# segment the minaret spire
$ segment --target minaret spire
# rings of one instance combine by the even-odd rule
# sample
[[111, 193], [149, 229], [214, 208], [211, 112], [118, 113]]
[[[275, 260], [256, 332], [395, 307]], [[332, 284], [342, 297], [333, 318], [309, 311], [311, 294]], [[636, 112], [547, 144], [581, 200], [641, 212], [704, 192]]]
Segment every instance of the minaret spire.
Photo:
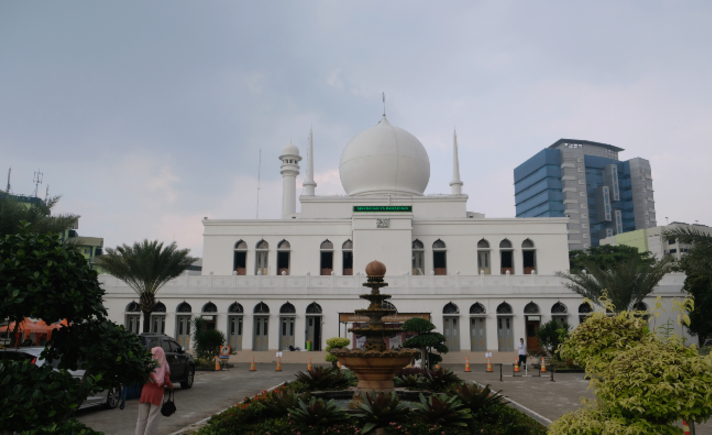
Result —
[[458, 150], [457, 137], [456, 130], [454, 130], [453, 139], [453, 179], [450, 183], [452, 190], [451, 195], [459, 195], [463, 194], [461, 190], [463, 183], [460, 179], [459, 163]]
[[308, 149], [307, 164], [306, 177], [303, 183], [304, 191], [304, 196], [315, 196], [315, 188], [317, 184], [314, 180], [313, 153], [313, 133], [310, 127], [309, 144]]

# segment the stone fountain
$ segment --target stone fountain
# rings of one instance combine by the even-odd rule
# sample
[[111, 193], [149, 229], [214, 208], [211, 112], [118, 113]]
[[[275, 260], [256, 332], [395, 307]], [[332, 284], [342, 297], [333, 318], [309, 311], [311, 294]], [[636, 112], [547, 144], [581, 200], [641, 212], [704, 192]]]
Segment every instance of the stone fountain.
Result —
[[371, 302], [367, 309], [355, 310], [355, 314], [370, 318], [366, 327], [358, 328], [352, 328], [348, 330], [362, 336], [366, 336], [366, 341], [363, 349], [334, 349], [330, 351], [344, 365], [354, 373], [358, 380], [353, 403], [359, 401], [362, 392], [369, 392], [374, 391], [385, 392], [394, 391], [393, 379], [399, 370], [406, 366], [420, 351], [413, 349], [402, 349], [398, 351], [386, 349], [384, 337], [403, 331], [396, 327], [385, 327], [383, 320], [384, 316], [395, 314], [396, 310], [383, 308], [381, 304], [392, 296], [380, 293], [380, 288], [387, 286], [383, 279], [386, 272], [386, 266], [377, 260], [367, 264], [366, 271], [368, 277], [367, 282], [362, 285], [371, 288], [371, 292], [359, 297]]

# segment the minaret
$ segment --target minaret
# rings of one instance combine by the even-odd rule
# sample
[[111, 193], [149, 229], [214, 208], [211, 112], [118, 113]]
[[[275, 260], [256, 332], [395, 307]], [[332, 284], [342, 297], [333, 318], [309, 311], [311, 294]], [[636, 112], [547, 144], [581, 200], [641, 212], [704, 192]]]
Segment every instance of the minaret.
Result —
[[451, 195], [462, 195], [462, 190], [461, 190], [463, 183], [460, 179], [459, 162], [458, 151], [457, 138], [456, 131], [454, 131], [453, 140], [453, 179], [450, 183], [452, 190]]
[[315, 196], [315, 188], [317, 184], [314, 180], [313, 153], [313, 133], [311, 129], [310, 130], [308, 156], [306, 175], [306, 179], [303, 183], [304, 191], [304, 196]]
[[296, 213], [296, 178], [299, 174], [299, 167], [298, 163], [301, 159], [298, 148], [291, 143], [283, 148], [282, 155], [278, 158], [282, 161], [281, 172], [283, 176], [283, 198], [282, 217], [286, 218]]

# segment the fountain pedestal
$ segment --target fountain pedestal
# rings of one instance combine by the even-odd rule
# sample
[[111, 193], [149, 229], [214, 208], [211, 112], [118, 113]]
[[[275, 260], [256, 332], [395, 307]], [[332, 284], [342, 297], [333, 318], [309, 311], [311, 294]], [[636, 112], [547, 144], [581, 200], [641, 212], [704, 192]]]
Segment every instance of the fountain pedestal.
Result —
[[384, 316], [395, 314], [395, 310], [382, 308], [383, 302], [392, 296], [380, 293], [380, 288], [387, 286], [383, 279], [386, 271], [386, 266], [376, 260], [367, 265], [366, 270], [369, 279], [363, 285], [371, 288], [371, 292], [359, 297], [371, 302], [367, 309], [355, 310], [355, 314], [365, 316], [369, 318], [367, 326], [360, 328], [351, 328], [349, 331], [366, 337], [364, 349], [334, 349], [330, 352], [344, 365], [353, 372], [359, 381], [352, 405], [360, 400], [360, 393], [373, 391], [386, 392], [394, 390], [393, 379], [399, 370], [406, 366], [415, 356], [419, 355], [419, 350], [413, 349], [402, 349], [398, 351], [386, 349], [385, 336], [403, 331], [399, 328], [386, 328], [382, 320]]

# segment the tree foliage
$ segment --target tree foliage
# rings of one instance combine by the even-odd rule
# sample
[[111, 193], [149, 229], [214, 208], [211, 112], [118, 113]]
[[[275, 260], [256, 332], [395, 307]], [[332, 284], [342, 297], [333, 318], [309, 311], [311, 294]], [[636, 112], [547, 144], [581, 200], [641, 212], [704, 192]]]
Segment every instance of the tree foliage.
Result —
[[190, 249], [178, 249], [175, 242], [165, 247], [162, 242], [145, 240], [141, 242], [137, 242], [130, 246], [125, 244], [114, 249], [108, 247], [105, 254], [97, 258], [96, 263], [110, 274], [127, 283], [140, 297], [140, 308], [144, 315], [143, 332], [149, 332], [151, 314], [155, 308], [156, 300], [155, 294], [169, 281], [177, 277], [191, 265], [196, 259], [189, 256]]
[[192, 319], [193, 327], [193, 341], [196, 353], [198, 358], [210, 360], [214, 359], [219, 353], [219, 348], [225, 344], [226, 340], [225, 336], [223, 332], [215, 329], [208, 329], [206, 320], [199, 317], [197, 317]]
[[438, 353], [443, 354], [449, 351], [448, 347], [445, 345], [446, 337], [440, 333], [434, 332], [435, 325], [425, 319], [415, 317], [405, 321], [401, 327], [405, 331], [419, 334], [408, 339], [403, 343], [403, 347], [420, 349], [423, 368], [433, 366], [443, 360], [441, 356], [429, 351], [435, 349]]
[[34, 231], [40, 233], [53, 233], [58, 234], [75, 225], [80, 216], [72, 214], [56, 214], [52, 215], [51, 211], [56, 205], [61, 197], [58, 196], [49, 198], [45, 201], [29, 204], [21, 202], [10, 195], [0, 194], [0, 237], [12, 234], [16, 234], [20, 229], [22, 222], [30, 224]]
[[692, 244], [692, 248], [682, 259], [679, 264], [680, 268], [687, 276], [682, 290], [694, 298], [696, 309], [690, 313], [691, 323], [687, 326], [690, 333], [697, 336], [701, 345], [706, 337], [712, 337], [712, 318], [709, 314], [712, 310], [712, 236], [704, 233], [694, 228], [679, 227], [664, 233], [663, 238], [667, 241], [677, 240], [682, 243]]
[[563, 324], [556, 320], [551, 320], [543, 325], [537, 332], [537, 337], [541, 346], [547, 350], [552, 355], [554, 355], [559, 346], [568, 335], [571, 328], [566, 321]]
[[602, 269], [607, 270], [612, 269], [622, 261], [627, 260], [632, 254], [637, 254], [641, 263], [649, 263], [653, 260], [650, 256], [650, 252], [639, 252], [637, 248], [625, 245], [602, 245], [589, 248], [585, 250], [573, 250], [569, 251], [570, 273], [576, 273], [580, 272], [584, 269], [588, 270], [586, 263], [592, 262]]
[[709, 399], [712, 395], [712, 357], [700, 357], [695, 348], [686, 348], [678, 337], [659, 338], [649, 331], [646, 323], [638, 314], [625, 311], [615, 316], [607, 316], [601, 312], [594, 313], [586, 322], [578, 326], [561, 346], [560, 351], [564, 358], [572, 358], [578, 364], [584, 366], [591, 382], [595, 387], [596, 401], [575, 412], [566, 414], [550, 426], [551, 435], [588, 434], [592, 435], [626, 433], [635, 434], [680, 434], [674, 423], [684, 419], [690, 421], [704, 421], [712, 415]]
[[618, 312], [628, 310], [647, 296], [652, 293], [659, 282], [670, 269], [671, 259], [667, 257], [661, 260], [641, 261], [640, 255], [636, 252], [629, 253], [616, 264], [607, 269], [603, 268], [591, 259], [582, 260], [582, 264], [586, 269], [579, 272], [571, 273], [557, 272], [557, 276], [565, 279], [564, 285], [571, 290], [599, 304], [600, 298], [606, 294], [614, 310]]
[[350, 339], [342, 337], [334, 337], [326, 340], [327, 347], [326, 348], [326, 355], [325, 360], [335, 366], [338, 361], [338, 358], [329, 352], [333, 349], [338, 349], [346, 347], [350, 344]]
[[[63, 326], [54, 332], [41, 357], [47, 361], [42, 367], [23, 362], [1, 360], [0, 365], [0, 427], [18, 432], [40, 430], [45, 433], [55, 425], [60, 428], [88, 395], [107, 389], [145, 381], [153, 367], [152, 358], [136, 336], [106, 318], [107, 313], [102, 303], [104, 292], [99, 285], [96, 271], [91, 270], [84, 257], [73, 248], [63, 244], [55, 234], [39, 234], [31, 232], [27, 224], [16, 234], [4, 236], [0, 241], [0, 317], [18, 321], [30, 316], [50, 324], [66, 318], [68, 326]], [[80, 381], [61, 369], [78, 370], [80, 360], [85, 374]], [[53, 366], [61, 370], [54, 371]]]

